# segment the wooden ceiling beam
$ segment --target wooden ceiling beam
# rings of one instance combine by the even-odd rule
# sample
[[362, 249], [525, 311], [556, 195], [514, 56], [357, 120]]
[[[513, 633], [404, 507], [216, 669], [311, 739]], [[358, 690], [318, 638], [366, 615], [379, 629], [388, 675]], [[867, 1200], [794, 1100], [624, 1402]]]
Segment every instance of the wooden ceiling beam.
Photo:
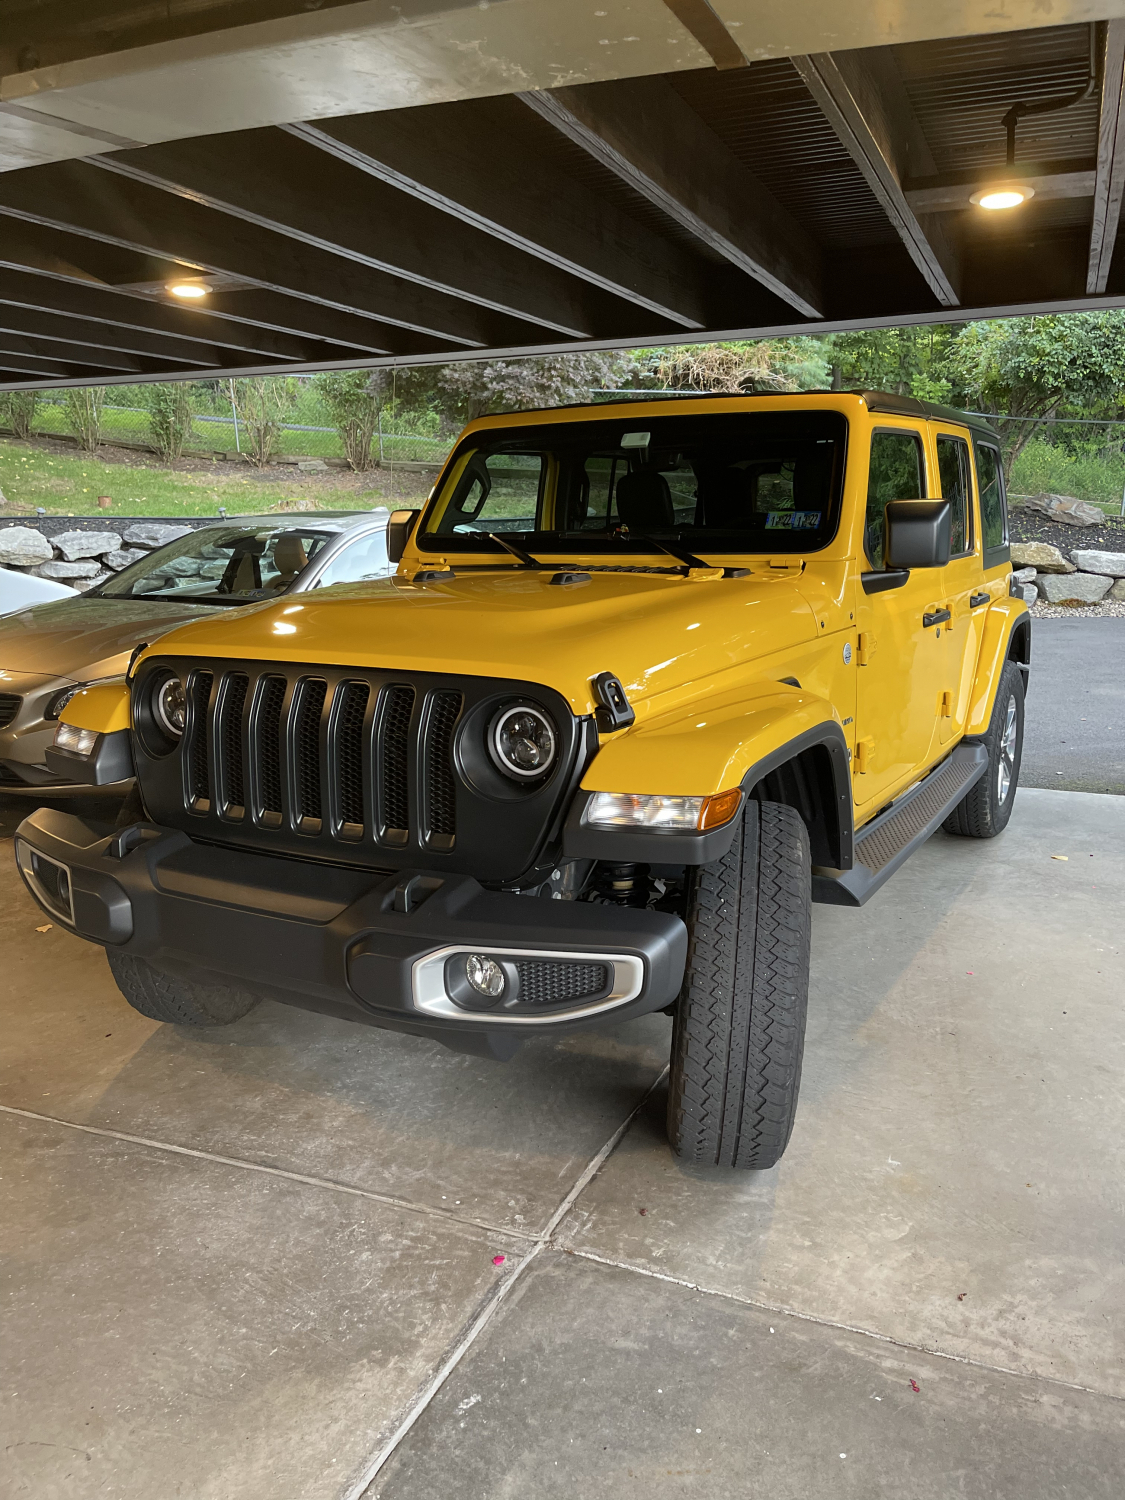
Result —
[[1094, 199], [1086, 281], [1087, 294], [1102, 295], [1106, 291], [1119, 228], [1125, 184], [1125, 20], [1109, 20], [1104, 31], [1097, 159], [1093, 194]]

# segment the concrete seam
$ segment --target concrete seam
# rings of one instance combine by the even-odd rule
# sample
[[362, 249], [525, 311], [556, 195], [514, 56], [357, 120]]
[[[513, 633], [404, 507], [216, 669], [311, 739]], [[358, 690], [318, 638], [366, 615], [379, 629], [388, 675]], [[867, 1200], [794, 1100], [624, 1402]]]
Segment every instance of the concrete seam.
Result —
[[565, 1247], [562, 1253], [594, 1263], [674, 1285], [708, 1296], [724, 1299], [761, 1311], [851, 1333], [904, 1350], [965, 1365], [992, 1373], [1001, 1373], [1023, 1380], [1038, 1381], [1117, 1402], [1125, 1402], [1125, 1397], [1042, 1373], [1017, 1370], [900, 1339], [863, 1327], [755, 1299], [743, 1294], [705, 1286], [670, 1274], [612, 1259], [587, 1250]]
[[550, 1219], [541, 1236], [473, 1321], [449, 1357], [412, 1403], [399, 1426], [340, 1500], [363, 1500], [375, 1479], [438, 1393], [442, 1386], [488, 1324], [529, 1265], [551, 1243], [551, 1237], [562, 1220], [620, 1142], [631, 1124], [669, 1071], [666, 1065], [627, 1116], [582, 1171]]
[[235, 1168], [259, 1173], [323, 1190], [354, 1196], [405, 1211], [482, 1230], [493, 1236], [543, 1243], [543, 1233], [507, 1228], [431, 1206], [397, 1198], [393, 1196], [244, 1159], [228, 1157], [198, 1149], [68, 1120], [0, 1103], [0, 1112], [56, 1125], [94, 1135]]

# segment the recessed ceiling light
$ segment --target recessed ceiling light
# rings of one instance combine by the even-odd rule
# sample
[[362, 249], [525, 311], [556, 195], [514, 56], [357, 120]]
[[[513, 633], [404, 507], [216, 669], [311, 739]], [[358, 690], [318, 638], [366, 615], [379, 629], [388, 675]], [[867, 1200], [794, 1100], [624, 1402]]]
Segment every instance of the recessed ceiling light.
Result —
[[983, 209], [993, 211], [1015, 208], [1034, 196], [1034, 188], [1027, 184], [1017, 183], [998, 183], [979, 189], [971, 195], [970, 202]]
[[185, 299], [199, 299], [204, 297], [212, 290], [209, 285], [199, 282], [180, 282], [167, 284], [167, 290], [174, 296]]

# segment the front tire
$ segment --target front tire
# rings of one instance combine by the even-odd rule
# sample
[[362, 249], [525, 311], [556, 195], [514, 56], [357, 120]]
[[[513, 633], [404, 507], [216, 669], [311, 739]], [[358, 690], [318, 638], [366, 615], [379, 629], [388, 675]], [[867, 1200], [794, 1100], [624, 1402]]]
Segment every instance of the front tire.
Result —
[[108, 947], [105, 952], [111, 972], [121, 993], [132, 1007], [147, 1018], [162, 1022], [201, 1027], [213, 1027], [229, 1024], [243, 1017], [259, 1002], [257, 997], [227, 986], [197, 984], [160, 971], [143, 959]]
[[684, 985], [675, 1009], [667, 1128], [673, 1153], [683, 1162], [705, 1167], [770, 1168], [781, 1158], [792, 1132], [800, 1081], [809, 976], [811, 912], [811, 863], [807, 828], [796, 810], [779, 803], [750, 801], [730, 851], [723, 859], [699, 868], [688, 890], [689, 953]]
[[1025, 717], [1023, 676], [1017, 663], [1009, 659], [1004, 664], [988, 730], [982, 740], [988, 752], [988, 768], [944, 822], [945, 831], [956, 836], [979, 838], [994, 838], [1006, 827], [1013, 809], [1021, 764]]

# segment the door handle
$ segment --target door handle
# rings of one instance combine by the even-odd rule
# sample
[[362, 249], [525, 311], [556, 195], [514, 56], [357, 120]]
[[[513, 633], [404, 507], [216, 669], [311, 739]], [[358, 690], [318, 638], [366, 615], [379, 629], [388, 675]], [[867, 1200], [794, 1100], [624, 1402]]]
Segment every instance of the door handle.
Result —
[[981, 593], [975, 593], [970, 596], [969, 603], [970, 608], [974, 609], [982, 605], [990, 602], [991, 595], [985, 591]]
[[923, 625], [925, 629], [949, 621], [952, 617], [950, 610], [942, 608], [932, 613], [924, 613], [923, 618]]

